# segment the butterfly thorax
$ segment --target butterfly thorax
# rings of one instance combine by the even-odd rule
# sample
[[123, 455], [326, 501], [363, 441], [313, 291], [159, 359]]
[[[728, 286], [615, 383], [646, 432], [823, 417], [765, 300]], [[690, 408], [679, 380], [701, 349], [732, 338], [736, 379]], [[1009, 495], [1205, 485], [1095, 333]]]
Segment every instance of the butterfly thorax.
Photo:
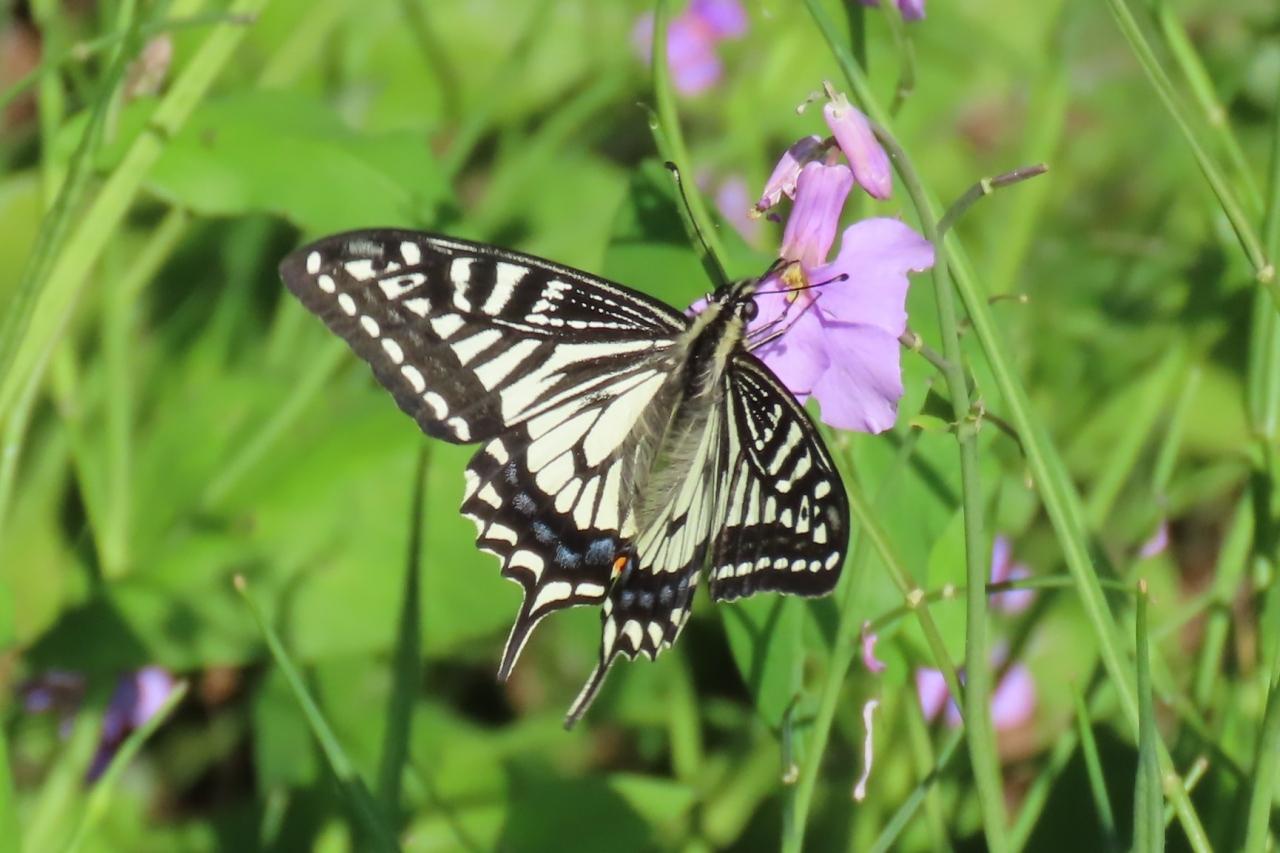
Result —
[[733, 302], [713, 299], [697, 314], [669, 356], [675, 366], [640, 424], [645, 439], [637, 443], [637, 452], [643, 456], [633, 467], [632, 494], [637, 496], [633, 520], [636, 530], [643, 531], [660, 516], [688, 477], [700, 473], [690, 470], [713, 410], [722, 404], [725, 391], [724, 375], [733, 352], [742, 345], [746, 323]]

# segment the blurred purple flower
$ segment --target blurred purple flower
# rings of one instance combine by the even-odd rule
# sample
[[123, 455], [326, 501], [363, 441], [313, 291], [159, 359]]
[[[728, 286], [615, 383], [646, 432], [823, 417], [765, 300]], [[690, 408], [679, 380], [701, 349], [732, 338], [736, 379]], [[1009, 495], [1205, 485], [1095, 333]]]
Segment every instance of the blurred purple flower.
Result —
[[105, 770], [116, 751], [130, 733], [143, 725], [161, 708], [175, 686], [175, 680], [168, 671], [158, 666], [148, 666], [120, 678], [103, 717], [102, 731], [97, 752], [87, 774], [89, 780], [95, 779]]
[[825, 150], [825, 142], [815, 134], [798, 140], [785, 151], [766, 183], [760, 198], [754, 208], [757, 215], [778, 204], [783, 195], [795, 199], [798, 178], [805, 165], [821, 158]]
[[[713, 87], [722, 78], [723, 66], [715, 50], [719, 42], [745, 34], [748, 22], [745, 11], [737, 0], [694, 0], [685, 11], [669, 22], [667, 34], [667, 59], [675, 88], [684, 95], [696, 95]], [[650, 12], [639, 17], [632, 31], [632, 43], [639, 56], [651, 62], [654, 19]]]
[[697, 17], [716, 36], [722, 39], [737, 38], [745, 35], [748, 27], [748, 18], [745, 10], [738, 0], [692, 0], [687, 13]]
[[[897, 7], [904, 20], [912, 21], [924, 19], [925, 15], [925, 4], [924, 0], [897, 0]], [[861, 0], [862, 5], [875, 7], [880, 5], [878, 0]]]
[[[1011, 542], [1004, 535], [997, 535], [993, 543], [990, 578], [991, 583], [1000, 583], [1029, 577], [1031, 573], [1027, 565], [1014, 561]], [[1035, 591], [1028, 589], [1004, 591], [990, 596], [992, 606], [1006, 613], [1015, 614], [1024, 611], [1031, 605], [1035, 597]]]
[[1169, 542], [1169, 529], [1167, 521], [1162, 519], [1156, 529], [1141, 547], [1138, 555], [1145, 560], [1162, 554], [1167, 549]]
[[[1034, 716], [1037, 704], [1037, 693], [1033, 676], [1025, 665], [1018, 661], [1007, 669], [993, 691], [990, 702], [991, 713], [995, 730], [1001, 732], [1017, 728], [1029, 722]], [[927, 721], [934, 721], [945, 710], [944, 719], [949, 727], [959, 726], [962, 720], [959, 710], [951, 696], [942, 673], [936, 669], [918, 668], [915, 674], [916, 689], [922, 712]], [[1002, 656], [998, 651], [992, 656], [997, 667]]]
[[753, 247], [759, 247], [762, 238], [761, 229], [762, 224], [758, 218], [750, 215], [752, 211], [750, 190], [745, 179], [739, 175], [732, 175], [722, 180], [715, 192], [715, 201], [717, 209], [724, 220], [734, 227], [746, 242]]
[[892, 167], [888, 156], [875, 136], [867, 117], [849, 102], [845, 95], [834, 90], [828, 82], [826, 88], [829, 99], [823, 110], [824, 117], [840, 149], [847, 158], [857, 183], [872, 197], [883, 200], [890, 197], [892, 186]]
[[[809, 269], [801, 259], [799, 276], [792, 267], [781, 276], [782, 292], [766, 290], [756, 297], [759, 311], [755, 327], [785, 328], [787, 333], [754, 350], [802, 403], [811, 396], [819, 400], [821, 420], [834, 427], [876, 433], [889, 429], [896, 421], [898, 401], [903, 394], [898, 337], [906, 330], [907, 272], [925, 270], [933, 264], [933, 249], [925, 239], [897, 219], [879, 218], [860, 221], [845, 229], [836, 261]], [[793, 238], [784, 244], [784, 257], [817, 258], [834, 223], [815, 223], [807, 233], [789, 228]], [[806, 183], [803, 172], [793, 219], [803, 211]], [[831, 188], [814, 203], [829, 204]], [[810, 285], [827, 284], [820, 290]]]
[[875, 647], [878, 640], [878, 635], [870, 630], [871, 622], [864, 622], [861, 631], [861, 654], [863, 663], [867, 670], [874, 674], [879, 674], [885, 671], [887, 665], [875, 657]]

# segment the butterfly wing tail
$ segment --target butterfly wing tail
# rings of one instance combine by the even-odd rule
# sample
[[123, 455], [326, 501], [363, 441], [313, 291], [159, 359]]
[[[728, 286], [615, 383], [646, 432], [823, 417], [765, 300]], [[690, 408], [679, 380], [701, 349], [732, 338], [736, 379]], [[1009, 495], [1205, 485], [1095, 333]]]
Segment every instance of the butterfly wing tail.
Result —
[[570, 708], [566, 716], [564, 726], [566, 730], [572, 729], [594, 701], [611, 667], [613, 657], [606, 658], [602, 656], [592, 673]]

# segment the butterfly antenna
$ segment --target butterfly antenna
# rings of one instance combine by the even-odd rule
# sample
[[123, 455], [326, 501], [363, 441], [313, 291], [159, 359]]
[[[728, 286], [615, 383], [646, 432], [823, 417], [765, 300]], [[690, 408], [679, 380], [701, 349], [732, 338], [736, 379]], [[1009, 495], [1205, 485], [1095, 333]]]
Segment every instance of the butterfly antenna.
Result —
[[677, 165], [671, 161], [667, 161], [663, 164], [671, 173], [681, 201], [686, 223], [697, 239], [702, 249], [703, 257], [716, 276], [720, 285], [728, 281], [727, 276], [709, 245], [693, 214], [680, 171]]

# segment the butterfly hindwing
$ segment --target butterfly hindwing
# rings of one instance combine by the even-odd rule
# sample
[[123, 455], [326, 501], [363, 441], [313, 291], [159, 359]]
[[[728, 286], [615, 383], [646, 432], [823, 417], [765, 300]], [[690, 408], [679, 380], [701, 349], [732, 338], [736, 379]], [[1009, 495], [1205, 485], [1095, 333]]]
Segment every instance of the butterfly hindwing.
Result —
[[479, 546], [500, 557], [503, 575], [522, 585], [524, 598], [500, 664], [499, 677], [506, 678], [532, 628], [547, 614], [568, 606], [602, 601], [619, 557], [630, 550], [628, 515], [636, 498], [624, 466], [640, 436], [633, 429], [661, 391], [668, 371], [658, 355], [608, 375], [607, 383], [595, 383], [486, 444], [469, 464], [463, 513], [476, 522]]
[[734, 427], [730, 432], [729, 462], [723, 499], [723, 522], [716, 540], [708, 573], [710, 594], [717, 600], [732, 600], [765, 590], [816, 597], [834, 588], [848, 547], [848, 505], [842, 482], [809, 416], [771, 372], [750, 353], [735, 353], [729, 372], [729, 410]]
[[670, 339], [688, 324], [679, 313], [646, 296], [560, 265], [483, 245], [409, 231], [386, 229], [336, 234], [295, 251], [281, 263], [281, 276], [290, 290], [371, 365], [376, 377], [429, 435], [457, 443], [482, 442], [542, 410], [581, 382], [556, 370], [557, 366], [578, 367], [584, 360], [634, 359], [638, 351]]

